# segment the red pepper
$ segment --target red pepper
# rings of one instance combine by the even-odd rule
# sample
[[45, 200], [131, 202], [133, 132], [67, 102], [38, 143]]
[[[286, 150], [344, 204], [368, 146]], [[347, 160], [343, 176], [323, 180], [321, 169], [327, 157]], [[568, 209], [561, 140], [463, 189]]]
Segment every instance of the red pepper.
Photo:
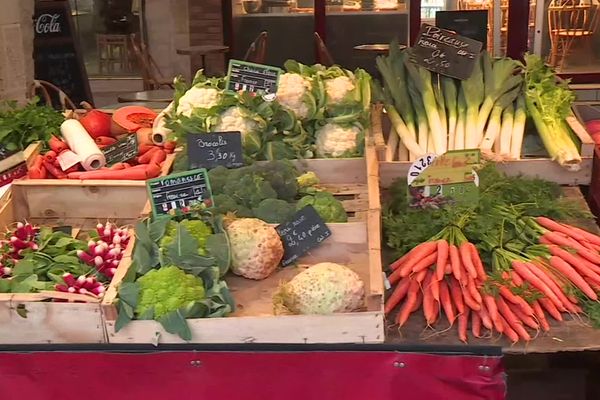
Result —
[[67, 176], [61, 169], [56, 167], [52, 164], [46, 161], [43, 162], [44, 166], [47, 171], [54, 177], [60, 179], [65, 179], [68, 177]]

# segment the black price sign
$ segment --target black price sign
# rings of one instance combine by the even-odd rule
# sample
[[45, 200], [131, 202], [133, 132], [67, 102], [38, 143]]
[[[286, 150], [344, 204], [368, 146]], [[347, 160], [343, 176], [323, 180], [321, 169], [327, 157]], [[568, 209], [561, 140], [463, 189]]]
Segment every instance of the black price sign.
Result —
[[227, 89], [231, 91], [245, 91], [258, 94], [274, 96], [277, 91], [277, 87], [281, 70], [276, 67], [252, 63], [236, 60], [230, 60], [228, 70], [227, 85]]
[[458, 35], [450, 31], [431, 25], [423, 24], [419, 35], [415, 44], [412, 49], [412, 58], [418, 64], [433, 72], [463, 80], [471, 76], [475, 63], [478, 62], [479, 57], [482, 47], [482, 43], [472, 39]]
[[284, 248], [284, 256], [282, 262], [282, 266], [288, 266], [305, 254], [311, 249], [320, 245], [326, 239], [331, 236], [331, 232], [323, 220], [312, 206], [308, 205], [296, 213], [290, 221], [275, 227], [283, 242]]
[[137, 156], [138, 152], [138, 148], [137, 135], [133, 134], [125, 137], [113, 144], [105, 147], [101, 150], [105, 156], [107, 165], [110, 166], [117, 163], [124, 162], [128, 161]]
[[242, 140], [240, 132], [218, 132], [220, 133], [187, 134], [187, 148], [189, 163], [189, 168], [204, 168], [211, 169], [218, 166], [223, 166], [227, 168], [235, 168], [243, 166]]
[[178, 210], [186, 211], [185, 209], [196, 204], [203, 203], [208, 207], [212, 207], [212, 197], [206, 169], [195, 169], [197, 170], [188, 171], [148, 180], [146, 184], [153, 210], [154, 215], [167, 214], [173, 211]]

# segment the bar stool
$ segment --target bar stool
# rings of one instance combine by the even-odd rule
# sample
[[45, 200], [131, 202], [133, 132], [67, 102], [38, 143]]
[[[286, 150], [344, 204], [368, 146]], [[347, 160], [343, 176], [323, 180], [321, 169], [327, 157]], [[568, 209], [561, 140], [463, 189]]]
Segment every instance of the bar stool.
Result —
[[96, 34], [99, 68], [99, 69], [101, 75], [106, 67], [108, 73], [116, 72], [114, 70], [115, 65], [117, 65], [120, 72], [130, 72], [132, 69], [132, 61], [129, 56], [129, 39], [128, 35], [112, 34]]

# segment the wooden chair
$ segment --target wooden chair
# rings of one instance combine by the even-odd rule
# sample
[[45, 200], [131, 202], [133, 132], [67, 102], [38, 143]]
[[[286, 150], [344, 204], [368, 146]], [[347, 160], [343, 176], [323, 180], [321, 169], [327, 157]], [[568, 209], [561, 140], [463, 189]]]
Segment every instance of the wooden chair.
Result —
[[75, 110], [77, 108], [73, 102], [63, 90], [49, 82], [41, 80], [34, 80], [30, 90], [31, 97], [37, 96], [39, 94], [43, 103], [50, 107], [55, 107], [53, 99], [57, 98], [60, 104], [60, 108], [62, 111], [69, 110]]
[[598, 12], [599, 8], [597, 2], [581, 0], [552, 0], [548, 8], [548, 20], [549, 32], [551, 43], [551, 50], [549, 63], [553, 66], [558, 66], [562, 70], [567, 56], [576, 41], [585, 43], [588, 48], [587, 54], [593, 54], [592, 47], [593, 36], [598, 26], [599, 16]]
[[105, 68], [108, 73], [115, 73], [115, 66], [117, 66], [119, 72], [131, 72], [131, 62], [129, 52], [128, 40], [127, 35], [115, 34], [96, 34], [99, 69], [100, 74], [103, 74]]
[[249, 47], [244, 57], [244, 61], [262, 64], [266, 63], [268, 33], [266, 31], [262, 31], [258, 36], [252, 44]]
[[335, 63], [326, 45], [320, 36], [316, 31], [314, 35], [317, 52], [317, 62], [327, 67], [333, 66]]
[[156, 90], [165, 87], [174, 88], [172, 80], [165, 79], [157, 64], [149, 52], [145, 44], [139, 40], [136, 34], [130, 34], [130, 45], [132, 49], [139, 68], [140, 68], [142, 76], [144, 90]]

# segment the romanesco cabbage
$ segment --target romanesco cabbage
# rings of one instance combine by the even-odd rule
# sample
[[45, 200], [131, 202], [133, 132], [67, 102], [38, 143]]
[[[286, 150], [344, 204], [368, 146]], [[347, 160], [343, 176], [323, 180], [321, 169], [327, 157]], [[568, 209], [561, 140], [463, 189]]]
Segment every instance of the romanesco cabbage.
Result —
[[169, 313], [194, 302], [199, 301], [205, 298], [205, 289], [202, 279], [191, 274], [187, 274], [182, 270], [175, 266], [168, 266], [158, 269], [154, 269], [137, 279], [140, 289], [140, 293], [137, 306], [135, 310], [137, 316], [146, 316], [152, 308], [153, 310], [153, 318], [158, 319]]
[[[198, 255], [206, 255], [206, 242], [208, 237], [213, 233], [211, 228], [204, 222], [200, 220], [184, 220], [179, 223], [199, 242]], [[170, 221], [160, 242], [160, 247], [163, 249], [173, 243], [177, 235], [177, 222], [173, 221]]]

